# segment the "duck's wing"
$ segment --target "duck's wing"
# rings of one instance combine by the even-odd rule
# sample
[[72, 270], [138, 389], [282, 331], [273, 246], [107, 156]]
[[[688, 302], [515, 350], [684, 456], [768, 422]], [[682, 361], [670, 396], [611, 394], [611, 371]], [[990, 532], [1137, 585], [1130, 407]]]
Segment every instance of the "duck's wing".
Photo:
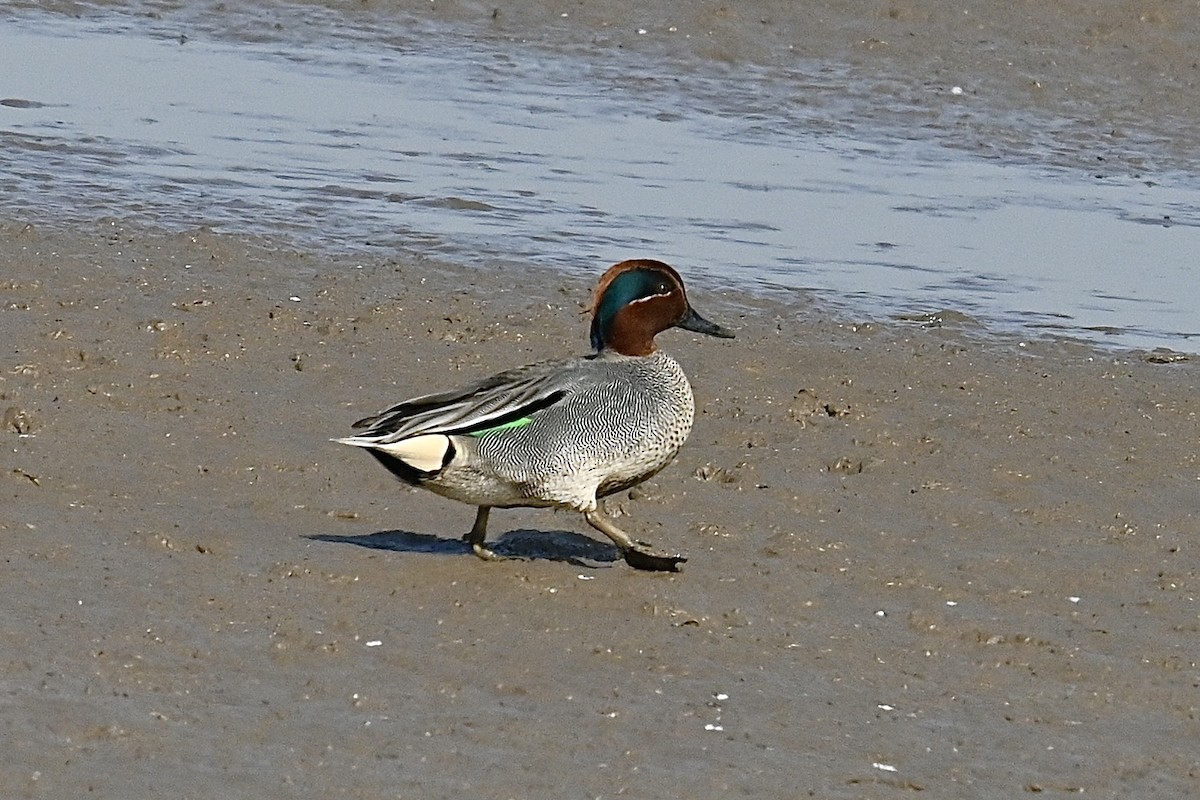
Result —
[[587, 359], [541, 362], [500, 373], [456, 390], [425, 395], [404, 401], [376, 414], [357, 421], [351, 427], [366, 430], [352, 438], [360, 440], [370, 438], [381, 444], [393, 443], [414, 436], [429, 434], [468, 434], [514, 424], [576, 392], [585, 378], [580, 367]]

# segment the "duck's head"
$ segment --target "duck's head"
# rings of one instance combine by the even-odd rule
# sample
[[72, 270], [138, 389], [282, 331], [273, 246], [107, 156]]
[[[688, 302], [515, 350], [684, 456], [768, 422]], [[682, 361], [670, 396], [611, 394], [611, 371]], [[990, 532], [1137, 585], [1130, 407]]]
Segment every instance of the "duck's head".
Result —
[[645, 356], [655, 352], [654, 336], [668, 328], [677, 327], [721, 338], [734, 338], [733, 333], [705, 319], [695, 312], [688, 302], [682, 280], [675, 270], [663, 262], [647, 259], [635, 259], [621, 262], [608, 269], [601, 278], [595, 291], [592, 313], [591, 342], [596, 351], [609, 350], [632, 356]]

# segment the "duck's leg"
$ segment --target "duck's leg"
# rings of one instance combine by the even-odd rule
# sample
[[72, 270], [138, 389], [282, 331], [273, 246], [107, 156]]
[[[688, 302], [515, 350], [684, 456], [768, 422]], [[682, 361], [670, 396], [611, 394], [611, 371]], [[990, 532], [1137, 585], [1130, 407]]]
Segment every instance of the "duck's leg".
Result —
[[620, 550], [626, 562], [634, 568], [652, 571], [679, 571], [679, 564], [688, 560], [683, 555], [666, 553], [654, 550], [644, 543], [636, 542], [613, 523], [605, 511], [602, 503], [598, 503], [596, 509], [584, 513], [585, 518], [592, 527], [609, 537]]
[[475, 554], [483, 560], [502, 560], [504, 559], [485, 546], [486, 531], [491, 506], [479, 506], [477, 510], [477, 516], [470, 532], [463, 537], [464, 541], [470, 544]]

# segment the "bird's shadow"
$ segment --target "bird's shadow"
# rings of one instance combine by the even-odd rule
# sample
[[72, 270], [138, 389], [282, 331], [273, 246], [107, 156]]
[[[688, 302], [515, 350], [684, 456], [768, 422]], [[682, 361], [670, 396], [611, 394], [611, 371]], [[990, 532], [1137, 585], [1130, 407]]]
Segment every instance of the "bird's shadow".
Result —
[[[596, 563], [611, 563], [621, 560], [620, 552], [614, 545], [596, 540], [578, 533], [567, 531], [544, 531], [521, 529], [510, 531], [487, 543], [488, 548], [501, 557], [524, 560], [546, 560], [564, 562], [581, 567], [594, 567]], [[397, 552], [440, 554], [474, 554], [470, 545], [461, 538], [449, 538], [435, 535], [395, 529], [360, 535], [318, 534], [305, 535], [307, 539], [324, 542], [350, 544], [367, 548]]]

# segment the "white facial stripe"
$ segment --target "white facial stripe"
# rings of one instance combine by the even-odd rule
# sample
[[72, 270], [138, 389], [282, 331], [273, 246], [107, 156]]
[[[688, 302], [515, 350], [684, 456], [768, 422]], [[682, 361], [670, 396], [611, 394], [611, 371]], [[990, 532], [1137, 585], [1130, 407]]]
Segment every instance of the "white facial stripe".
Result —
[[667, 297], [671, 296], [671, 291], [666, 293], [658, 293], [639, 298], [629, 302], [627, 305], [636, 305], [653, 299]]

